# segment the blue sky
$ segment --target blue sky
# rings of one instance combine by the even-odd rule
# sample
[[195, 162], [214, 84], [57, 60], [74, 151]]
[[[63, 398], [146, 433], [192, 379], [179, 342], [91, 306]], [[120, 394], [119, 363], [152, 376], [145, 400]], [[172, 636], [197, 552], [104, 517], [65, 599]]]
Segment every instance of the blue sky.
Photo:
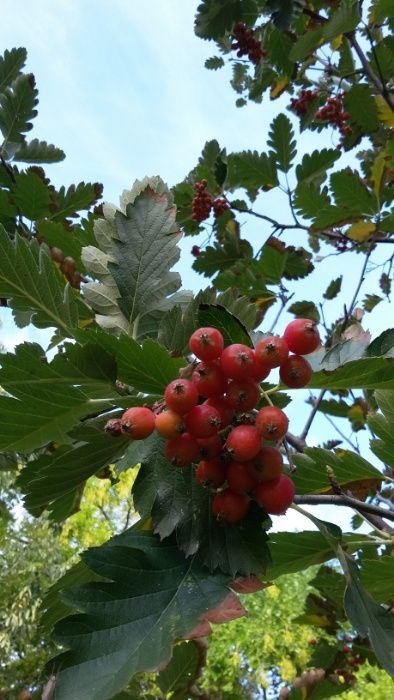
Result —
[[[204, 67], [204, 60], [214, 53], [214, 46], [194, 37], [193, 18], [198, 2], [189, 0], [156, 0], [150, 3], [125, 0], [84, 0], [80, 2], [65, 0], [3, 0], [0, 30], [0, 50], [24, 45], [28, 51], [27, 69], [35, 74], [40, 100], [32, 136], [54, 143], [66, 152], [66, 161], [45, 169], [56, 185], [85, 181], [103, 181], [105, 200], [116, 203], [122, 190], [130, 187], [135, 179], [158, 174], [170, 185], [180, 181], [195, 164], [205, 141], [214, 138], [229, 151], [264, 149], [270, 121], [289, 101], [288, 97], [272, 103], [267, 100], [261, 105], [251, 104], [241, 110], [234, 107], [235, 95], [228, 83], [229, 71], [208, 72]], [[363, 262], [360, 256], [331, 256], [316, 264], [316, 272], [303, 286], [301, 298], [318, 299], [333, 277], [344, 274], [343, 294], [338, 303], [349, 303]], [[1, 340], [9, 350], [25, 339], [41, 341], [44, 346], [48, 336], [34, 329], [16, 329], [8, 311], [1, 309]], [[198, 239], [187, 238], [182, 241], [182, 257], [178, 268], [188, 287], [196, 291], [206, 285], [206, 280], [192, 271], [191, 247]], [[263, 194], [258, 210], [280, 220], [289, 220], [285, 199], [279, 192]], [[366, 318], [365, 326], [375, 336], [390, 325], [391, 308], [383, 302], [375, 314]], [[300, 152], [337, 144], [338, 136], [327, 131], [322, 135], [304, 134], [300, 140]], [[245, 234], [257, 248], [271, 232], [266, 224], [255, 219], [244, 228]], [[301, 429], [306, 415], [297, 401], [289, 411], [293, 433]], [[311, 439], [317, 443], [327, 428], [323, 417], [314, 423]], [[380, 271], [368, 276], [363, 292], [376, 292]], [[286, 236], [286, 242], [301, 246], [303, 233], [297, 232]], [[347, 165], [350, 159], [344, 155], [339, 165]], [[321, 255], [332, 253], [332, 249], [324, 248]], [[277, 332], [283, 330], [286, 317]]]

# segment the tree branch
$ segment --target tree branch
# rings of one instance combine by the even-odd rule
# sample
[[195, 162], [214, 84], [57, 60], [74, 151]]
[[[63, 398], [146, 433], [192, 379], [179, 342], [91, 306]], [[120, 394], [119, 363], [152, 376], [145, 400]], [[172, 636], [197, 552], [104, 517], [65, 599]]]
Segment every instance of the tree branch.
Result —
[[313, 407], [307, 420], [303, 430], [300, 435], [300, 439], [305, 440], [307, 436], [312, 424], [318, 410], [321, 402], [326, 392], [326, 389], [322, 389], [319, 394], [318, 398], [311, 403]]
[[294, 503], [298, 504], [321, 505], [333, 505], [350, 507], [357, 510], [379, 516], [394, 521], [394, 513], [387, 510], [359, 500], [345, 494], [341, 495], [337, 494], [322, 495], [296, 495], [294, 498]]
[[394, 113], [394, 102], [385, 85], [374, 72], [356, 39], [354, 34], [350, 33], [345, 35], [356, 53], [364, 70], [365, 73]]

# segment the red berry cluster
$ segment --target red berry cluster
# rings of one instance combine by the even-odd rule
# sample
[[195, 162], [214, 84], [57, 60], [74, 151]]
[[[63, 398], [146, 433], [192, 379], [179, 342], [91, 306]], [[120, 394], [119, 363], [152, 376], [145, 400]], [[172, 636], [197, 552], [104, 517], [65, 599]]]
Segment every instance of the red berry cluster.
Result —
[[316, 113], [315, 118], [318, 120], [327, 122], [337, 126], [342, 136], [350, 135], [352, 132], [351, 126], [347, 123], [351, 117], [350, 113], [343, 109], [343, 100], [346, 93], [338, 93], [337, 97], [329, 97], [326, 102]]
[[[197, 463], [195, 474], [197, 481], [213, 492], [212, 510], [217, 519], [229, 523], [239, 522], [246, 515], [253, 499], [269, 514], [283, 514], [292, 502], [295, 490], [292, 480], [282, 472], [283, 460], [277, 445], [284, 437], [288, 428], [288, 418], [280, 408], [270, 404], [256, 410], [261, 397], [259, 383], [269, 375], [271, 369], [278, 367], [282, 381], [291, 387], [302, 387], [310, 380], [312, 369], [301, 353], [308, 354], [317, 348], [320, 340], [315, 324], [307, 319], [297, 319], [288, 325], [282, 337], [268, 336], [259, 341], [254, 349], [238, 343], [224, 347], [224, 339], [219, 330], [211, 327], [203, 327], [196, 330], [189, 339], [189, 348], [197, 359], [191, 364], [191, 379], [181, 378], [169, 382], [164, 393], [164, 400], [155, 411], [145, 407], [130, 407], [120, 419], [111, 419], [104, 428], [114, 436], [122, 434], [134, 440], [147, 438], [155, 429], [166, 441], [164, 451], [167, 460], [175, 467], [181, 468]], [[298, 354], [289, 355], [290, 351]]]
[[217, 218], [222, 214], [229, 209], [229, 205], [226, 199], [222, 197], [214, 197], [206, 191], [207, 181], [204, 179], [195, 184], [194, 188], [196, 192], [192, 202], [192, 219], [200, 223], [209, 217], [212, 208], [213, 210], [215, 218]]
[[347, 644], [345, 644], [342, 649], [342, 652], [346, 655], [345, 660], [345, 664], [342, 668], [335, 669], [335, 673], [339, 676], [342, 676], [345, 682], [349, 684], [353, 684], [357, 680], [354, 673], [358, 671], [360, 666], [365, 662], [365, 658], [358, 654], [353, 651], [351, 647]]
[[240, 58], [244, 56], [248, 56], [249, 60], [256, 65], [260, 62], [261, 58], [266, 57], [268, 53], [266, 49], [262, 48], [261, 42], [256, 39], [254, 30], [248, 27], [242, 22], [238, 22], [234, 25], [233, 32], [233, 36], [234, 40], [231, 46], [232, 49], [237, 51], [237, 56]]
[[316, 99], [318, 92], [316, 91], [302, 89], [298, 94], [296, 98], [292, 98], [290, 102], [290, 108], [300, 117], [307, 113], [310, 103]]

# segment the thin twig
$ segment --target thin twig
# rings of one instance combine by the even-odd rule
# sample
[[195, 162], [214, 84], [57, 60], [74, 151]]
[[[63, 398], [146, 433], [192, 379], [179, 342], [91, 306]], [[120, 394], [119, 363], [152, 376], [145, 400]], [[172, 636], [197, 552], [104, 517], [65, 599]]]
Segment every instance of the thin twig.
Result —
[[394, 112], [394, 102], [385, 85], [373, 71], [369, 62], [368, 61], [356, 39], [354, 34], [348, 33], [344, 35], [346, 36], [357, 55], [366, 75], [375, 86], [392, 111]]
[[314, 495], [296, 495], [294, 498], [294, 503], [298, 504], [319, 505], [333, 505], [350, 507], [357, 510], [375, 515], [394, 521], [394, 513], [379, 507], [364, 502], [344, 494]]
[[356, 289], [349, 307], [345, 308], [345, 317], [342, 326], [342, 332], [344, 331], [347, 325], [349, 319], [354, 309], [357, 299], [359, 293], [362, 285], [365, 279], [365, 274], [368, 263], [372, 250], [372, 246], [370, 246], [365, 256], [365, 258]]
[[322, 389], [319, 394], [318, 398], [313, 401], [312, 405], [313, 407], [307, 420], [303, 430], [300, 435], [300, 439], [305, 440], [312, 425], [314, 419], [319, 408], [321, 402], [327, 390], [326, 389]]
[[356, 445], [340, 430], [332, 419], [327, 414], [323, 414], [325, 418], [332, 426], [335, 430], [342, 438], [345, 441], [350, 445], [352, 449], [358, 453], [359, 453], [359, 449], [357, 445]]

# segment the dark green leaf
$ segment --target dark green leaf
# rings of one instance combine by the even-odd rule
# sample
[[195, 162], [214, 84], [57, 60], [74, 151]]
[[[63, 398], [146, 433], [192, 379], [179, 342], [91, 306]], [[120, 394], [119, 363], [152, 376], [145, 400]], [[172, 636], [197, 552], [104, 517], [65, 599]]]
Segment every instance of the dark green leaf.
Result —
[[320, 315], [318, 310], [316, 306], [313, 302], [309, 301], [300, 301], [292, 304], [288, 309], [289, 312], [293, 314], [298, 318], [307, 318], [317, 322], [321, 321], [320, 320]]
[[333, 471], [336, 479], [340, 485], [346, 485], [350, 488], [355, 482], [372, 480], [375, 487], [377, 482], [382, 480], [382, 474], [366, 460], [355, 453], [341, 449], [337, 453], [319, 448], [307, 448], [304, 454], [298, 454], [293, 457], [298, 470], [292, 475], [296, 488], [297, 493], [302, 494], [327, 492], [332, 490], [332, 485], [329, 479], [329, 468]]
[[8, 158], [9, 154], [8, 149], [14, 144], [22, 143], [24, 138], [23, 134], [29, 131], [32, 127], [31, 120], [37, 115], [36, 106], [38, 102], [37, 95], [39, 94], [35, 88], [34, 76], [22, 74], [18, 76], [10, 86], [5, 89], [3, 93], [0, 93], [0, 131], [2, 132], [4, 140], [1, 147], [4, 151], [4, 155]]
[[276, 169], [274, 159], [264, 153], [260, 154], [256, 151], [246, 151], [238, 153], [232, 153], [228, 155], [227, 163], [228, 167], [226, 184], [226, 188], [233, 191], [239, 188], [244, 188], [251, 199], [255, 198], [259, 189], [265, 187], [271, 188], [277, 186], [278, 182]]
[[180, 691], [187, 691], [192, 684], [194, 683], [199, 671], [199, 665], [201, 662], [201, 650], [193, 640], [189, 642], [185, 642], [175, 645], [171, 660], [164, 670], [159, 673], [157, 677], [156, 682], [163, 693], [176, 693]]
[[251, 302], [247, 297], [239, 296], [235, 289], [229, 289], [217, 296], [217, 303], [221, 306], [223, 306], [241, 322], [248, 332], [256, 326], [257, 320], [257, 309], [255, 304]]
[[327, 207], [329, 200], [326, 191], [321, 192], [321, 191], [313, 185], [301, 182], [297, 186], [294, 195], [294, 205], [297, 211], [301, 213], [305, 218], [312, 219], [316, 217], [323, 208]]
[[347, 91], [344, 100], [344, 109], [349, 112], [351, 116], [351, 122], [356, 124], [364, 131], [368, 133], [375, 131], [379, 128], [379, 120], [377, 106], [371, 88], [363, 83], [352, 87]]
[[23, 142], [19, 147], [14, 156], [14, 160], [17, 161], [27, 163], [52, 163], [64, 160], [65, 156], [64, 151], [45, 141], [41, 141], [37, 139], [34, 139], [28, 143]]
[[222, 306], [210, 304], [201, 304], [199, 308], [197, 317], [198, 323], [202, 327], [215, 327], [222, 333], [224, 340], [225, 346], [235, 343], [242, 343], [252, 347], [252, 342], [246, 329], [239, 319]]
[[394, 620], [390, 612], [375, 602], [365, 590], [361, 584], [357, 564], [342, 552], [341, 562], [343, 561], [344, 570], [348, 583], [344, 598], [344, 608], [349, 619], [354, 628], [363, 636], [367, 636], [379, 662], [391, 677], [394, 677]]
[[272, 20], [277, 27], [282, 30], [287, 29], [291, 23], [295, 12], [298, 8], [296, 3], [292, 0], [268, 0], [267, 4], [268, 8], [272, 10]]
[[346, 169], [335, 173], [331, 175], [330, 180], [331, 187], [335, 197], [336, 205], [344, 209], [344, 218], [347, 214], [356, 215], [375, 214], [379, 208], [375, 196], [370, 193], [361, 181], [359, 175], [349, 169]]
[[277, 245], [277, 240], [269, 239], [262, 249], [259, 260], [259, 268], [264, 279], [267, 283], [278, 284], [280, 283], [286, 267], [288, 259], [288, 253], [286, 248]]
[[217, 70], [222, 67], [224, 66], [224, 61], [222, 57], [215, 56], [210, 58], [205, 61], [205, 68], [209, 69], [210, 70]]
[[309, 56], [314, 50], [320, 46], [322, 37], [323, 30], [321, 26], [317, 28], [306, 32], [300, 36], [292, 47], [290, 53], [290, 59], [294, 61], [301, 61]]
[[394, 329], [391, 328], [386, 330], [374, 340], [371, 343], [365, 350], [365, 355], [369, 357], [394, 357]]
[[230, 267], [241, 258], [253, 258], [253, 250], [249, 243], [232, 238], [225, 240], [223, 244], [215, 243], [214, 246], [209, 246], [201, 252], [193, 264], [193, 268], [198, 272], [204, 274], [204, 276], [209, 277]]
[[268, 144], [273, 150], [273, 157], [279, 170], [285, 172], [289, 171], [292, 161], [296, 154], [296, 142], [294, 138], [294, 132], [289, 118], [281, 112], [273, 121], [270, 128]]
[[56, 688], [56, 700], [107, 700], [122, 688], [136, 672], [154, 668], [171, 657], [171, 646], [174, 641], [190, 632], [204, 613], [217, 607], [227, 594], [224, 576], [207, 574], [196, 557], [187, 560], [172, 543], [161, 543], [151, 534], [129, 530], [101, 547], [90, 550], [82, 557], [92, 571], [108, 578], [108, 582], [89, 583], [67, 591], [63, 594], [67, 602], [83, 612], [60, 621], [54, 634], [62, 646], [69, 649], [58, 658], [59, 673]]
[[390, 361], [382, 358], [367, 358], [348, 362], [343, 366], [331, 372], [325, 371], [315, 372], [313, 375], [308, 387], [313, 388], [343, 389], [351, 388], [372, 389], [394, 389], [394, 379], [392, 365]]
[[337, 296], [341, 289], [342, 281], [342, 275], [337, 278], [333, 279], [329, 284], [326, 290], [323, 295], [323, 298], [330, 300], [334, 299]]
[[100, 199], [102, 195], [102, 186], [98, 183], [89, 183], [81, 182], [77, 185], [70, 185], [67, 190], [63, 186], [56, 192], [56, 196], [53, 205], [53, 212], [50, 218], [54, 221], [63, 221], [64, 218], [69, 217], [75, 218], [80, 210], [88, 209]]
[[14, 192], [15, 202], [19, 209], [22, 215], [32, 221], [43, 218], [49, 214], [50, 196], [50, 192], [47, 186], [35, 172], [23, 172], [15, 176], [15, 185]]
[[239, 20], [243, 20], [248, 25], [253, 25], [258, 15], [258, 3], [254, 0], [229, 0], [225, 4], [220, 0], [204, 0], [197, 8], [195, 20], [195, 32], [198, 37], [205, 39], [218, 39], [224, 35], [226, 31], [230, 31], [234, 23]]
[[289, 280], [295, 280], [306, 277], [314, 270], [314, 266], [311, 261], [312, 257], [311, 253], [302, 247], [287, 246], [285, 250], [287, 255], [283, 276]]
[[339, 35], [350, 32], [356, 28], [360, 20], [359, 4], [357, 0], [342, 0], [338, 8], [334, 8], [328, 22], [323, 25], [323, 37], [329, 42]]
[[364, 585], [370, 595], [380, 603], [391, 603], [394, 598], [393, 584], [394, 572], [394, 558], [388, 555], [384, 555], [377, 558], [371, 559], [362, 558], [360, 572], [362, 584]]
[[13, 453], [6, 453], [4, 452], [0, 454], [0, 471], [11, 471], [15, 470], [19, 468], [18, 458], [17, 454]]
[[325, 400], [323, 399], [319, 404], [318, 411], [322, 412], [328, 415], [345, 418], [348, 416], [348, 412], [350, 407], [345, 401], [341, 400], [336, 401], [335, 399]]
[[22, 47], [9, 50], [6, 49], [2, 57], [0, 55], [0, 92], [2, 92], [17, 78], [23, 67], [26, 61], [27, 56], [27, 52], [25, 48]]
[[310, 154], [306, 153], [303, 157], [302, 161], [296, 168], [296, 173], [298, 182], [313, 183], [314, 186], [319, 185], [324, 181], [328, 170], [340, 156], [340, 154], [337, 149], [324, 149], [320, 151], [315, 150]]
[[339, 52], [340, 58], [338, 64], [338, 69], [342, 77], [347, 77], [351, 75], [355, 70], [355, 64], [353, 55], [349, 41], [346, 37], [343, 37], [341, 45], [339, 48]]
[[375, 455], [384, 463], [394, 467], [394, 393], [391, 391], [377, 391], [375, 394], [375, 399], [382, 413], [371, 413], [368, 418], [368, 425], [377, 438], [370, 440], [370, 446]]
[[293, 62], [289, 56], [292, 46], [292, 41], [287, 34], [274, 28], [271, 24], [267, 26], [264, 36], [264, 46], [268, 52], [270, 60], [270, 65], [274, 67], [280, 74], [291, 76], [294, 68]]

